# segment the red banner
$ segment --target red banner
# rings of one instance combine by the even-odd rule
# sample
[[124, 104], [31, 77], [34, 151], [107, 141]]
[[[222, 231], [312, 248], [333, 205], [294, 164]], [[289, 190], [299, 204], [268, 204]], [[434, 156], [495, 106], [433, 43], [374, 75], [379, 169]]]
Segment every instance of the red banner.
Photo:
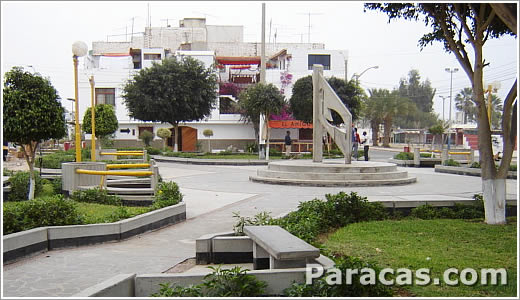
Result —
[[273, 121], [269, 121], [269, 127], [272, 128], [307, 128], [311, 129], [313, 128], [312, 123], [307, 123], [297, 120], [271, 120]]

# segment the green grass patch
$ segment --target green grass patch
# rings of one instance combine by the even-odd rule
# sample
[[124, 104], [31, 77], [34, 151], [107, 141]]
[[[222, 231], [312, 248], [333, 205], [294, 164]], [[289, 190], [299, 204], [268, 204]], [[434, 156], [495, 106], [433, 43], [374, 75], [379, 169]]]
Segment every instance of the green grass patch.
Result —
[[[417, 297], [511, 297], [516, 296], [517, 290], [517, 222], [516, 218], [508, 218], [508, 225], [488, 225], [483, 223], [481, 219], [468, 220], [448, 219], [423, 220], [419, 219], [388, 220], [357, 223], [346, 226], [329, 235], [324, 244], [331, 251], [375, 262], [381, 267], [400, 268], [407, 268], [414, 270], [421, 268], [429, 268], [431, 278], [440, 278], [441, 285], [418, 286], [414, 285], [404, 287]], [[508, 285], [486, 286], [480, 285], [480, 281], [472, 286], [459, 285], [451, 286], [444, 284], [442, 278], [444, 271], [450, 268], [457, 268], [459, 272], [465, 268], [471, 268], [479, 272], [483, 268], [506, 268]]]
[[[76, 202], [78, 211], [80, 214], [84, 215], [85, 219], [85, 224], [108, 223], [117, 221], [121, 219], [133, 217], [147, 212], [151, 209], [148, 207], [138, 207], [120, 206], [101, 204], [94, 203]], [[122, 212], [123, 208], [127, 213]]]

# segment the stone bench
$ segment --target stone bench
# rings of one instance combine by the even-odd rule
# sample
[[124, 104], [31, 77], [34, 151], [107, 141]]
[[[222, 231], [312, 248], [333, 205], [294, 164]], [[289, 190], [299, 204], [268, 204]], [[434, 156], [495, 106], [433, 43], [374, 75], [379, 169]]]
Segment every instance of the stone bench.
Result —
[[244, 226], [244, 233], [250, 237], [253, 242], [253, 266], [255, 270], [262, 269], [275, 269], [298, 268], [304, 267], [314, 259], [320, 257], [320, 250], [295, 236], [278, 226]]

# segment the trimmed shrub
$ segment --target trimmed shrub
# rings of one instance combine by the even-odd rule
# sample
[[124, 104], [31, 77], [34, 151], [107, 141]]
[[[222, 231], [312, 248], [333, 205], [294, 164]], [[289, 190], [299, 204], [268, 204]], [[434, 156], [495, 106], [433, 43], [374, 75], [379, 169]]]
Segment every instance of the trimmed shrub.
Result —
[[158, 183], [155, 191], [155, 195], [153, 203], [151, 207], [151, 210], [159, 209], [165, 207], [175, 205], [182, 201], [183, 195], [180, 193], [178, 185], [174, 181], [167, 182], [163, 182]]
[[4, 204], [4, 219], [3, 226], [4, 234], [7, 234], [44, 226], [57, 226], [83, 224], [83, 217], [78, 212], [75, 204], [72, 200], [64, 199], [63, 195], [57, 195], [53, 196], [36, 198], [33, 200], [21, 202], [19, 205], [6, 207]]
[[460, 163], [452, 159], [449, 159], [443, 162], [444, 167], [445, 166], [452, 166], [459, 167], [460, 165]]
[[481, 166], [479, 162], [473, 162], [470, 166], [470, 168], [481, 168]]
[[517, 165], [513, 164], [511, 164], [509, 168], [509, 171], [517, 171]]
[[[75, 155], [68, 152], [63, 151], [59, 151], [54, 153], [42, 156], [37, 158], [35, 163], [35, 167], [40, 167], [45, 168], [56, 169], [60, 169], [63, 162], [71, 162], [75, 161]], [[90, 156], [87, 157], [90, 158]]]
[[97, 187], [83, 191], [79, 190], [74, 191], [71, 197], [74, 200], [80, 202], [94, 203], [112, 205], [122, 205], [122, 201], [118, 196], [114, 195], [109, 195], [107, 190], [103, 190]]
[[454, 219], [475, 219], [484, 217], [484, 205], [482, 195], [476, 194], [473, 198], [477, 201], [473, 204], [463, 204], [457, 203], [452, 207], [434, 207], [428, 204], [422, 205], [415, 208], [411, 210], [410, 216], [421, 219], [435, 219], [439, 218]]
[[150, 147], [146, 147], [147, 153], [147, 154], [154, 155], [160, 155], [162, 154], [162, 150], [158, 149], [159, 148]]
[[155, 134], [154, 133], [147, 130], [143, 130], [141, 134], [140, 134], [138, 138], [141, 140], [142, 140], [146, 147], [149, 147], [151, 143], [155, 136]]
[[247, 274], [248, 269], [243, 269], [238, 266], [228, 269], [224, 269], [220, 266], [214, 267], [209, 266], [212, 272], [204, 277], [204, 281], [200, 284], [187, 287], [183, 287], [174, 285], [171, 288], [169, 284], [161, 284], [160, 292], [150, 295], [154, 297], [205, 297], [257, 297], [263, 295], [264, 291], [267, 286], [265, 282], [257, 280], [255, 276]]
[[[29, 171], [19, 171], [10, 176], [8, 181], [11, 187], [11, 190], [9, 194], [8, 201], [24, 201], [28, 199], [30, 176]], [[35, 197], [41, 194], [42, 190], [42, 180], [38, 172], [35, 170]]]
[[[284, 290], [284, 296], [293, 297], [381, 297], [390, 297], [394, 295], [390, 286], [386, 286], [376, 279], [376, 284], [364, 285], [360, 279], [363, 274], [353, 274], [351, 284], [347, 284], [343, 279], [340, 284], [330, 284], [326, 282], [326, 276], [330, 274], [325, 272], [320, 278], [313, 279], [312, 285], [294, 283], [291, 287]], [[378, 277], [382, 269], [375, 264], [364, 261], [358, 258], [347, 256], [334, 257], [335, 263], [335, 268], [338, 268], [342, 274], [346, 274], [346, 270], [361, 270], [365, 268], [373, 269]]]
[[413, 160], [414, 158], [414, 154], [410, 152], [400, 152], [394, 156], [394, 159], [401, 160]]

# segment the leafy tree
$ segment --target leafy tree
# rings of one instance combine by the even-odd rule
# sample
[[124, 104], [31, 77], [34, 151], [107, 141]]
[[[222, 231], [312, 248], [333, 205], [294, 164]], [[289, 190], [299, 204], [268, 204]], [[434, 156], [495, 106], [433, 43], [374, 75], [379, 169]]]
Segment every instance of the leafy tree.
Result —
[[213, 131], [210, 129], [206, 129], [203, 131], [203, 135], [208, 138], [208, 147], [210, 153], [211, 151], [211, 144], [210, 139], [213, 135]]
[[[513, 148], [517, 140], [516, 124], [517, 120], [517, 80], [512, 86], [504, 102], [502, 115], [503, 147], [503, 154], [500, 166], [496, 169], [492, 149], [491, 132], [484, 95], [483, 76], [485, 68], [489, 63], [484, 60], [483, 48], [488, 39], [497, 38], [506, 35], [517, 35], [517, 3], [441, 3], [433, 2], [431, 3], [373, 3], [365, 4], [366, 9], [382, 11], [388, 15], [390, 20], [398, 18], [417, 21], [422, 18], [426, 25], [431, 28], [431, 32], [425, 34], [419, 41], [419, 45], [423, 48], [435, 42], [441, 42], [447, 52], [453, 53], [471, 82], [476, 104], [478, 120], [479, 154], [481, 163], [483, 190], [483, 196], [485, 204], [485, 219], [488, 224], [502, 224], [506, 222], [505, 215], [506, 179], [513, 152]], [[467, 46], [472, 47], [473, 56], [467, 52]]]
[[498, 96], [494, 95], [492, 95], [491, 108], [491, 120], [492, 128], [495, 129], [501, 129], [502, 114], [503, 108], [503, 102]]
[[[298, 79], [294, 84], [291, 97], [289, 101], [291, 111], [296, 119], [301, 120], [308, 123], [312, 123], [313, 119], [313, 106], [312, 101], [313, 93], [312, 76], [308, 76]], [[366, 95], [356, 82], [352, 80], [347, 82], [348, 81], [334, 77], [332, 77], [326, 80], [351, 113], [353, 120], [357, 120], [360, 116], [363, 100], [366, 99]], [[333, 111], [333, 119], [335, 124], [340, 123], [340, 117]]]
[[435, 93], [435, 89], [432, 88], [429, 80], [427, 79], [426, 81], [420, 82], [421, 77], [418, 70], [411, 69], [408, 74], [408, 78], [402, 78], [400, 81], [399, 90], [400, 96], [408, 98], [414, 102], [419, 110], [425, 112], [431, 112], [433, 109], [433, 100]]
[[[280, 92], [277, 87], [272, 84], [265, 84], [259, 83], [251, 86], [239, 94], [239, 99], [238, 104], [242, 112], [242, 120], [253, 124], [255, 131], [255, 135], [258, 141], [258, 134], [259, 130], [258, 125], [260, 121], [260, 116], [261, 114], [265, 115], [265, 122], [269, 122], [271, 114], [279, 114], [285, 102], [284, 97]], [[267, 138], [267, 145], [269, 145], [269, 128], [268, 125], [266, 134]]]
[[465, 88], [456, 95], [455, 100], [455, 108], [459, 111], [463, 112], [464, 116], [464, 120], [463, 121], [466, 125], [468, 121], [472, 122], [477, 120], [477, 110], [473, 98], [473, 92], [471, 88]]
[[217, 85], [216, 76], [212, 70], [204, 67], [203, 63], [190, 57], [186, 57], [179, 60], [175, 58], [168, 58], [159, 63], [155, 63], [149, 68], [142, 69], [125, 85], [123, 97], [129, 112], [129, 116], [140, 120], [170, 123], [174, 128], [174, 152], [178, 151], [178, 123], [200, 120], [209, 115], [217, 97]]
[[408, 74], [408, 78], [401, 78], [399, 86], [399, 92], [400, 96], [411, 100], [416, 106], [416, 111], [396, 116], [395, 125], [404, 128], [426, 128], [435, 124], [438, 120], [437, 116], [433, 113], [433, 100], [435, 93], [435, 89], [432, 88], [429, 80], [422, 81], [418, 70], [411, 69]]
[[[446, 123], [445, 125], [442, 121], [439, 121], [437, 124], [431, 127], [430, 127], [428, 131], [433, 135], [432, 140], [431, 146], [432, 154], [433, 156], [433, 146], [435, 143], [435, 139], [437, 135], [441, 135], [441, 141], [443, 140], [442, 137], [442, 136], [448, 127]], [[441, 149], [442, 149], [444, 144], [442, 142], [441, 145]]]
[[142, 140], [146, 147], [149, 147], [155, 136], [156, 135], [152, 132], [147, 130], [143, 130], [139, 136], [140, 137], [138, 138]]
[[64, 109], [61, 105], [59, 95], [49, 80], [42, 77], [38, 74], [32, 74], [19, 67], [15, 67], [5, 74], [3, 94], [3, 139], [12, 142], [23, 147], [21, 147], [30, 170], [30, 185], [28, 199], [33, 199], [35, 190], [35, 175], [34, 164], [36, 151], [41, 141], [52, 139], [61, 139], [66, 133], [64, 114]]
[[157, 131], [157, 136], [159, 136], [162, 140], [163, 138], [163, 147], [166, 148], [167, 139], [170, 137], [171, 137], [171, 131], [167, 128], [159, 128]]
[[[95, 133], [101, 140], [105, 140], [109, 136], [113, 134], [117, 131], [118, 127], [118, 122], [113, 106], [109, 104], [96, 104], [95, 107]], [[91, 110], [90, 106], [86, 111], [84, 115], [82, 127], [83, 131], [90, 134], [92, 133]]]
[[376, 146], [380, 145], [378, 140], [380, 124], [383, 122], [383, 112], [381, 107], [385, 98], [389, 92], [388, 90], [377, 89], [369, 90], [370, 96], [365, 102], [364, 109], [364, 119], [369, 123], [371, 128], [373, 145]]

